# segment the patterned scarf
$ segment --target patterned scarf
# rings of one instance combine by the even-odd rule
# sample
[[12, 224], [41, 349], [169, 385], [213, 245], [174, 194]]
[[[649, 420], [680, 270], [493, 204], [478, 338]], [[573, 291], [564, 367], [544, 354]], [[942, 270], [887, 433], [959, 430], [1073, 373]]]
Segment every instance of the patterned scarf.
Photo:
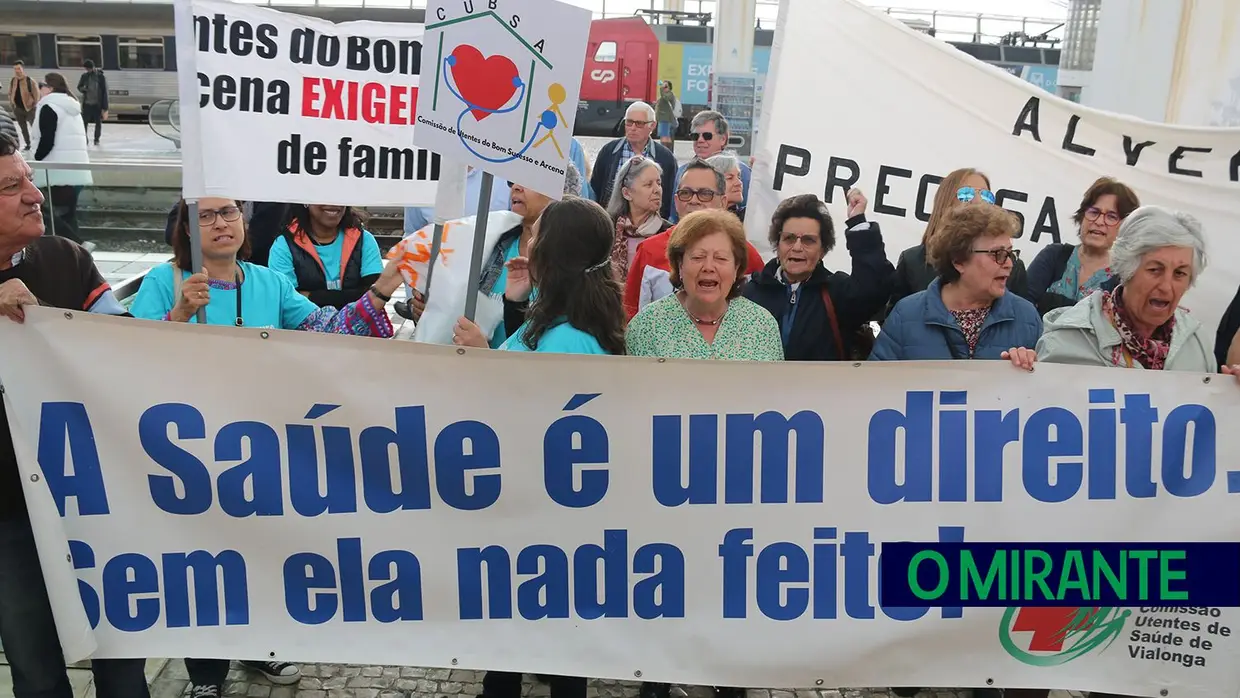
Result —
[[611, 256], [613, 268], [618, 280], [623, 284], [627, 277], [629, 262], [629, 241], [634, 238], [645, 239], [657, 234], [662, 226], [663, 220], [657, 213], [651, 213], [640, 226], [634, 226], [628, 215], [622, 215], [617, 218], [615, 236]]
[[1126, 364], [1131, 367], [1131, 361], [1135, 360], [1148, 370], [1163, 370], [1168, 355], [1175, 322], [1174, 316], [1163, 325], [1155, 329], [1150, 337], [1143, 337], [1133, 329], [1130, 315], [1123, 303], [1122, 298], [1122, 285], [1109, 292], [1102, 291], [1102, 312], [1115, 328], [1121, 338], [1121, 344], [1112, 350], [1112, 363], [1117, 366]]

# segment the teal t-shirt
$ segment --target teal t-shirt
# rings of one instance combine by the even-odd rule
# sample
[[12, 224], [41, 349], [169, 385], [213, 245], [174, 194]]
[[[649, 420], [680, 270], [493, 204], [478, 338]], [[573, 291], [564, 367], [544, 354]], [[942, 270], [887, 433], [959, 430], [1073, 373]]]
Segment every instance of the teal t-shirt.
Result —
[[[341, 290], [340, 268], [345, 234], [340, 230], [334, 241], [325, 245], [315, 243], [315, 250], [323, 264], [328, 290]], [[274, 241], [269, 253], [268, 267], [282, 274], [296, 287], [298, 282], [288, 241], [286, 237], [282, 235]], [[361, 277], [382, 273], [384, 269], [381, 253], [376, 240], [372, 234], [363, 230], [360, 241], [361, 249]]]
[[[536, 352], [543, 353], [576, 354], [591, 354], [606, 355], [611, 353], [604, 349], [594, 336], [576, 328], [565, 321], [545, 331], [539, 340]], [[499, 350], [523, 352], [531, 351], [523, 340], [528, 323], [523, 323], [517, 330], [515, 334], [502, 343]]]
[[[297, 292], [285, 276], [268, 268], [244, 262], [238, 262], [244, 275], [241, 287], [241, 315], [244, 327], [276, 329], [296, 329], [319, 307]], [[151, 320], [162, 320], [175, 305], [174, 290], [174, 268], [170, 262], [151, 268], [144, 278], [130, 310], [134, 317]], [[210, 292], [210, 301], [206, 308], [207, 325], [236, 325], [238, 305], [236, 284], [212, 281]], [[189, 272], [177, 270], [183, 281], [191, 276]], [[197, 317], [192, 317], [189, 322], [197, 322]]]
[[[491, 293], [491, 298], [496, 298], [503, 302], [508, 272], [506, 263], [519, 256], [520, 246], [520, 237], [516, 236], [504, 250], [504, 262]], [[499, 350], [508, 337], [502, 318], [489, 343], [490, 348]]]

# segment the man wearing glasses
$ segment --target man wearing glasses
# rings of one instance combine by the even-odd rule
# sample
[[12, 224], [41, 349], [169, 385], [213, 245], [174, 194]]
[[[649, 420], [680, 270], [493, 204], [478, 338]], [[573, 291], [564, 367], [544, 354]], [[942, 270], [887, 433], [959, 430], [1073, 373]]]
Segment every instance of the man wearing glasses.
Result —
[[[730, 128], [728, 122], [718, 111], [702, 111], [695, 116], [691, 123], [691, 135], [695, 157], [704, 160], [719, 154], [725, 150], [730, 136]], [[739, 162], [740, 174], [743, 190], [740, 208], [742, 209], [746, 206], [751, 176], [751, 168], [744, 162]], [[681, 167], [677, 173], [671, 191], [678, 189], [685, 168]], [[668, 220], [674, 223], [679, 219], [679, 213], [674, 211]], [[665, 185], [665, 193], [669, 189]]]
[[631, 104], [626, 111], [624, 124], [625, 136], [607, 143], [599, 151], [590, 181], [595, 201], [606, 207], [617, 175], [622, 165], [636, 155], [642, 155], [658, 163], [662, 171], [662, 181], [663, 197], [660, 215], [667, 220], [672, 215], [673, 181], [677, 167], [677, 161], [672, 151], [651, 137], [655, 126], [655, 111], [648, 103], [638, 101]]

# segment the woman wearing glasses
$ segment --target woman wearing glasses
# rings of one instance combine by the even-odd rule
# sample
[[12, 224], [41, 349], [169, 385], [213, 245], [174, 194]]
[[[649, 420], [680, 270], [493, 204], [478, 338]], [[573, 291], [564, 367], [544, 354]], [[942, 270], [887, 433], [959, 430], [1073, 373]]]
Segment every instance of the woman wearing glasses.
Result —
[[[239, 202], [225, 198], [205, 197], [199, 201], [198, 220], [188, 221], [188, 205], [180, 201], [172, 239], [174, 255], [173, 262], [154, 267], [144, 278], [130, 311], [137, 318], [197, 323], [196, 312], [205, 307], [207, 324], [312, 331], [339, 334], [390, 337], [394, 332], [384, 306], [403, 281], [396, 265], [388, 265], [361, 298], [341, 308], [320, 307], [299, 293], [284, 275], [274, 270], [247, 262], [250, 245]], [[192, 269], [188, 225], [197, 224], [201, 238], [203, 270]]]
[[1127, 185], [1109, 177], [1104, 177], [1097, 180], [1086, 192], [1074, 217], [1078, 227], [1080, 241], [1078, 245], [1059, 243], [1049, 245], [1041, 251], [1029, 266], [1027, 297], [1043, 315], [1056, 308], [1071, 306], [1102, 287], [1113, 277], [1111, 265], [1111, 250], [1122, 222], [1141, 205], [1137, 196]]
[[928, 256], [938, 276], [927, 289], [902, 299], [891, 312], [875, 344], [869, 360], [904, 360], [1003, 359], [1031, 371], [1035, 357], [1032, 350], [1041, 335], [1042, 320], [1031, 303], [1007, 289], [1019, 253], [1011, 244], [1020, 227], [1014, 215], [992, 204], [958, 207], [945, 216], [928, 246]]
[[[889, 313], [901, 299], [927, 288], [937, 275], [937, 271], [927, 260], [927, 246], [940, 229], [946, 216], [958, 207], [974, 203], [996, 204], [988, 176], [972, 168], [962, 168], [949, 173], [939, 184], [933, 204], [933, 209], [920, 244], [903, 251], [897, 260], [892, 296], [887, 309]], [[1027, 286], [1027, 273], [1023, 263], [1016, 259], [1008, 283], [1007, 289], [1024, 296]], [[1018, 228], [1013, 237], [1018, 237], [1020, 233]]]

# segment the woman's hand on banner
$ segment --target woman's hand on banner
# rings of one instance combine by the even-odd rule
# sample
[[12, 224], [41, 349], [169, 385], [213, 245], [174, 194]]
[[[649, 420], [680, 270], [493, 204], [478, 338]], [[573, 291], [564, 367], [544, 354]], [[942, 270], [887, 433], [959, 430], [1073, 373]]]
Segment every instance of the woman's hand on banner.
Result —
[[1234, 376], [1237, 380], [1238, 383], [1240, 383], [1240, 364], [1229, 366], [1223, 366], [1220, 371], [1225, 374]]
[[847, 217], [849, 219], [866, 212], [868, 205], [868, 201], [863, 192], [857, 188], [853, 188], [848, 191], [846, 195], [846, 199], [848, 207]]
[[457, 322], [453, 330], [453, 343], [458, 346], [464, 346], [478, 348], [489, 348], [489, 343], [478, 326], [474, 322], [462, 316]]
[[517, 303], [526, 301], [531, 294], [532, 286], [529, 271], [529, 261], [527, 257], [518, 256], [506, 263], [508, 274], [505, 290], [505, 297], [509, 300]]
[[1022, 347], [1017, 347], [1001, 353], [1001, 358], [1010, 361], [1016, 367], [1029, 372], [1033, 372], [1037, 358], [1036, 351]]
[[[209, 278], [205, 269], [191, 276], [181, 284], [181, 297], [177, 299], [173, 308], [170, 313], [170, 319], [177, 322], [187, 322], [194, 317], [199, 309], [209, 304], [210, 300]], [[180, 269], [176, 269], [173, 273], [179, 273]]]
[[38, 300], [23, 282], [19, 279], [11, 279], [0, 284], [0, 314], [18, 323], [24, 322], [24, 311], [22, 306], [29, 305], [38, 305]]

